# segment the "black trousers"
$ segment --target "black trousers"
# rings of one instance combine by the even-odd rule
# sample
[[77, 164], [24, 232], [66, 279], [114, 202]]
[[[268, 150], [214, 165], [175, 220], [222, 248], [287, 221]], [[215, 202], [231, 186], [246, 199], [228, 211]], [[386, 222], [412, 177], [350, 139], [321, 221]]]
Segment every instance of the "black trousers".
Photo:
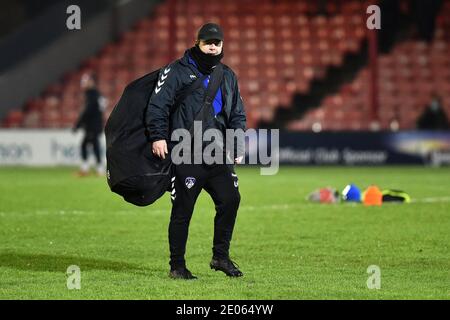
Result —
[[100, 134], [95, 132], [86, 132], [81, 145], [81, 155], [83, 160], [86, 161], [88, 157], [88, 153], [87, 149], [88, 145], [92, 145], [93, 151], [98, 165], [99, 164], [101, 163], [100, 148], [100, 144], [99, 137], [100, 139]]
[[202, 189], [206, 190], [212, 198], [215, 204], [216, 213], [214, 223], [213, 256], [223, 258], [228, 257], [230, 244], [240, 201], [240, 196], [238, 188], [238, 179], [232, 166], [224, 164], [209, 165], [199, 164], [183, 164], [175, 166], [175, 175], [172, 179], [172, 190], [171, 195], [173, 207], [172, 208], [169, 229], [170, 261], [171, 268], [186, 266], [184, 257], [187, 243], [189, 225], [193, 212], [196, 201]]

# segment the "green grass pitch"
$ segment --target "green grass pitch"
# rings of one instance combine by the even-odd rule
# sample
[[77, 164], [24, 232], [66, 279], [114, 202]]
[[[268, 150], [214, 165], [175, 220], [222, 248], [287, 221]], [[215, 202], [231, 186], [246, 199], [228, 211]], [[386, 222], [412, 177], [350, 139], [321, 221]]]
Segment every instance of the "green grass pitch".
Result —
[[[276, 176], [260, 176], [258, 168], [238, 167], [237, 171], [242, 199], [231, 247], [231, 255], [245, 274], [243, 278], [233, 279], [209, 269], [213, 231], [214, 206], [205, 191], [199, 199], [191, 223], [186, 257], [188, 268], [200, 278], [194, 282], [168, 279], [168, 254], [167, 231], [170, 212], [170, 199], [168, 193], [154, 205], [146, 208], [133, 207], [109, 191], [105, 179], [96, 177], [76, 178], [70, 168], [37, 169], [17, 168], [0, 168], [0, 299], [450, 299], [450, 168], [392, 167], [373, 168], [363, 167], [282, 167]], [[409, 192], [415, 202], [408, 204], [386, 204], [381, 207], [345, 204], [327, 205], [307, 203], [306, 194], [319, 187], [332, 185], [340, 190], [351, 181], [363, 188], [375, 183], [383, 188], [398, 188]], [[81, 290], [68, 290], [66, 270], [72, 264], [81, 268]], [[381, 269], [381, 289], [367, 289], [367, 267], [375, 264]]]

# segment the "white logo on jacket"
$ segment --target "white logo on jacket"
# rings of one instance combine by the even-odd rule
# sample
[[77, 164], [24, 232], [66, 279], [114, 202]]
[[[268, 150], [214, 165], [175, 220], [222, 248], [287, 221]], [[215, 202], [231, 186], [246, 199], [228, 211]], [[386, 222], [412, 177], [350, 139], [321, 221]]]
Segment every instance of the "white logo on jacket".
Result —
[[176, 198], [176, 196], [175, 181], [176, 177], [172, 177], [171, 180], [171, 199], [173, 202]]
[[155, 89], [155, 94], [158, 94], [165, 82], [171, 69], [169, 68], [165, 68], [161, 74], [161, 78], [162, 79], [158, 80], [157, 85]]
[[194, 185], [196, 181], [197, 180], [193, 177], [187, 177], [185, 180], [185, 184], [188, 189], [191, 189]]

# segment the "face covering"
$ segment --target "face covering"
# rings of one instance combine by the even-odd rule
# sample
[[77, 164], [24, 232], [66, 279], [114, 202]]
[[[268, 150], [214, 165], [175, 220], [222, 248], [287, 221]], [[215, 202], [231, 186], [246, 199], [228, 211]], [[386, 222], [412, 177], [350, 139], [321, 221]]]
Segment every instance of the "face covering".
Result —
[[220, 54], [215, 56], [213, 55], [203, 53], [197, 45], [189, 49], [189, 53], [193, 59], [196, 63], [199, 70], [202, 74], [209, 74], [213, 71], [213, 67], [220, 63], [220, 62], [224, 55], [223, 50]]
[[435, 112], [439, 111], [440, 107], [439, 102], [435, 99], [434, 99], [431, 104], [431, 105], [430, 109], [434, 112]]

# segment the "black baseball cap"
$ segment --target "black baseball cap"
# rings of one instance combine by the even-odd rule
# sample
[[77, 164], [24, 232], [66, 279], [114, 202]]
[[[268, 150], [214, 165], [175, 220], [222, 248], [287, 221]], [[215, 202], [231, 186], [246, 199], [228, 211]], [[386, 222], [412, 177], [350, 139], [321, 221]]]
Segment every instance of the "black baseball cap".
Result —
[[224, 37], [223, 32], [221, 28], [218, 24], [211, 23], [207, 23], [202, 26], [199, 30], [197, 36], [197, 40], [202, 40], [206, 41], [207, 40], [211, 40], [215, 39], [223, 41]]

